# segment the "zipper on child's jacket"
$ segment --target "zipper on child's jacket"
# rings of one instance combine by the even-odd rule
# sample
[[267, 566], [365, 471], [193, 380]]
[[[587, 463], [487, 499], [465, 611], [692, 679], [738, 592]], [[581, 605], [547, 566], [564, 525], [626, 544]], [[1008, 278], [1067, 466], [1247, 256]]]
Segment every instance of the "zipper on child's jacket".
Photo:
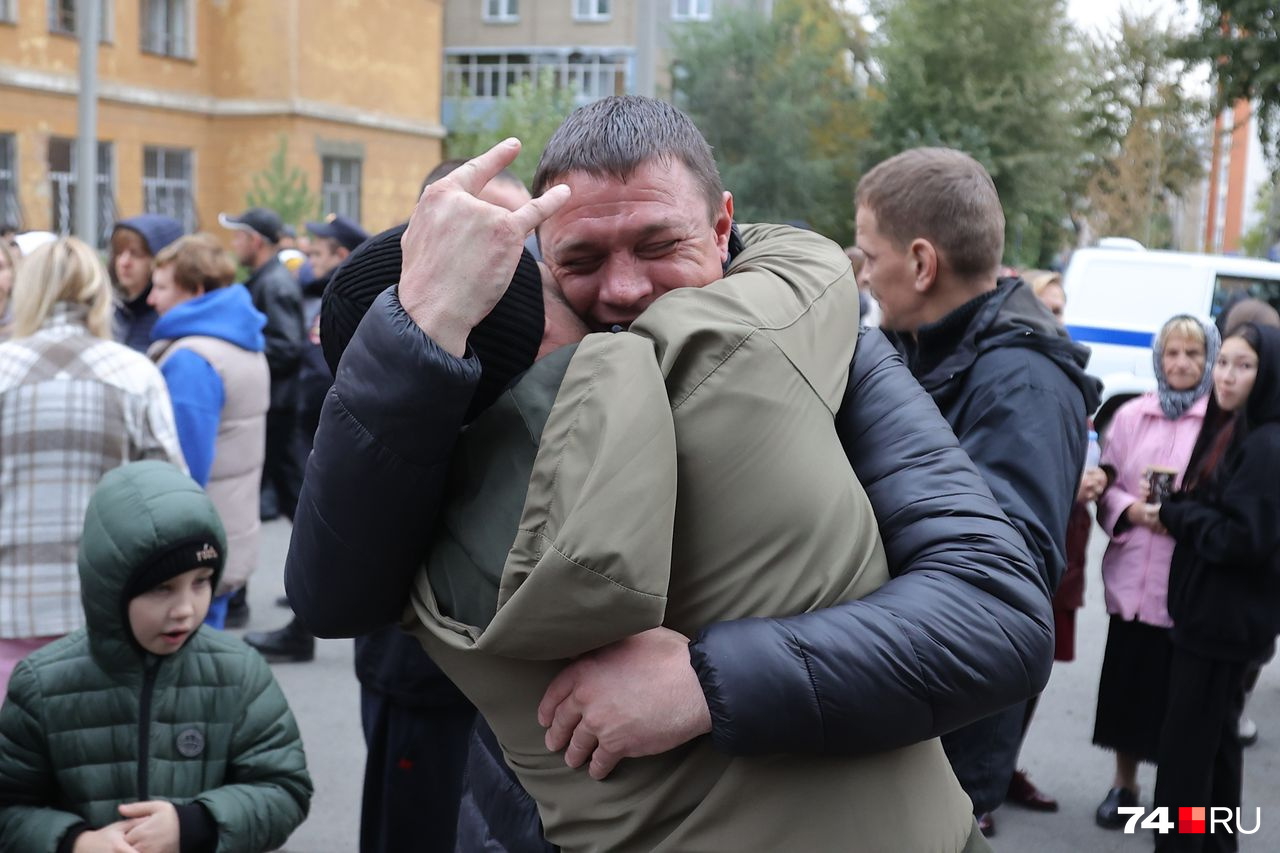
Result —
[[149, 737], [152, 697], [158, 671], [163, 659], [156, 656], [148, 656], [152, 658], [144, 667], [144, 678], [140, 700], [139, 727], [138, 780], [138, 798], [139, 802], [148, 800], [149, 772]]

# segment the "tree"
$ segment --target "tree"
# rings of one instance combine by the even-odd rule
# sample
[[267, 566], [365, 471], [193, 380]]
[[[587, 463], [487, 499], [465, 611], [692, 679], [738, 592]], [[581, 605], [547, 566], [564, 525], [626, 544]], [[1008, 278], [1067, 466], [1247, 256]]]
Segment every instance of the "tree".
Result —
[[482, 117], [463, 117], [445, 142], [449, 158], [468, 158], [478, 155], [502, 140], [514, 136], [522, 141], [522, 152], [510, 168], [527, 186], [531, 186], [538, 159], [548, 140], [574, 107], [573, 94], [568, 90], [557, 86], [553, 70], [547, 67], [538, 73], [535, 80], [524, 79], [508, 89], [507, 96], [497, 108], [496, 114]]
[[298, 225], [311, 216], [321, 215], [319, 197], [310, 193], [307, 176], [300, 167], [287, 165], [288, 139], [281, 133], [279, 143], [266, 168], [252, 176], [251, 188], [245, 197], [249, 207], [264, 207], [275, 211], [284, 223]]
[[1006, 258], [1015, 264], [1047, 263], [1060, 246], [1075, 187], [1073, 176], [1083, 141], [1073, 114], [1085, 94], [1070, 46], [1076, 41], [1065, 14], [1065, 0], [1024, 0], [1016, 4], [998, 0], [872, 0], [871, 11], [878, 23], [874, 56], [883, 80], [873, 93], [875, 105], [867, 166], [910, 147], [939, 144], [964, 150], [985, 165], [997, 186], [1006, 215]]
[[1182, 88], [1187, 63], [1175, 54], [1180, 37], [1170, 26], [1162, 26], [1154, 15], [1142, 16], [1123, 11], [1113, 34], [1086, 42], [1085, 58], [1091, 84], [1083, 115], [1088, 149], [1085, 167], [1089, 182], [1083, 212], [1096, 234], [1132, 237], [1151, 247], [1171, 247], [1172, 237], [1168, 205], [1191, 189], [1203, 176], [1204, 130], [1208, 117], [1206, 102]]
[[1280, 15], [1274, 0], [1200, 0], [1201, 20], [1197, 31], [1181, 43], [1181, 56], [1207, 62], [1216, 92], [1214, 106], [1219, 111], [1244, 98], [1256, 106], [1260, 138], [1273, 159], [1280, 160]]
[[671, 56], [672, 100], [689, 114], [712, 146], [726, 187], [734, 193], [735, 217], [741, 221], [802, 221], [831, 238], [848, 243], [853, 235], [852, 195], [859, 149], [868, 136], [863, 87], [855, 71], [860, 48], [857, 29], [826, 0], [778, 0], [771, 18], [744, 11], [707, 25], [688, 26], [674, 33]]

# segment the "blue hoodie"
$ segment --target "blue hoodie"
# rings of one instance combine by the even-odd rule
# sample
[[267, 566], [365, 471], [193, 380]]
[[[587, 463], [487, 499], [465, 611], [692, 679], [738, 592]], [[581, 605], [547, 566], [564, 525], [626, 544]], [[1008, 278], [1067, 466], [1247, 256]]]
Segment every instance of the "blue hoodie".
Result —
[[[161, 366], [172, 401], [180, 444], [192, 477], [203, 487], [207, 483], [213, 459], [225, 396], [222, 379], [208, 361], [190, 349], [178, 349]], [[173, 340], [196, 335], [221, 339], [251, 352], [262, 352], [265, 344], [263, 333], [267, 318], [253, 306], [249, 292], [241, 285], [237, 284], [209, 292], [174, 307], [157, 321], [152, 332], [152, 340]]]

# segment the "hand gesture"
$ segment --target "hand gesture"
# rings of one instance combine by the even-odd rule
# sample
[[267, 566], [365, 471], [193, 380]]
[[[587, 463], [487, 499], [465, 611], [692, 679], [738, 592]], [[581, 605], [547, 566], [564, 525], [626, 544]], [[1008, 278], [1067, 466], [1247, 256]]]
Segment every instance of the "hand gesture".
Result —
[[1137, 495], [1143, 503], [1149, 504], [1151, 495], [1150, 472], [1149, 468], [1139, 480]]
[[465, 352], [467, 335], [500, 301], [518, 264], [526, 235], [567, 203], [570, 188], [559, 184], [514, 211], [482, 201], [477, 196], [489, 181], [516, 158], [520, 150], [520, 141], [510, 137], [424, 189], [401, 240], [403, 258], [398, 294], [402, 306], [418, 326], [445, 350], [460, 358]]
[[1158, 534], [1166, 534], [1167, 530], [1160, 521], [1159, 512], [1160, 506], [1156, 504], [1149, 504], [1144, 500], [1130, 505], [1126, 510], [1125, 514], [1131, 524], [1144, 527]]
[[1087, 468], [1082, 476], [1076, 499], [1076, 503], [1085, 503], [1097, 500], [1105, 490], [1107, 485], [1107, 475], [1100, 467]]
[[545, 741], [549, 751], [565, 750], [566, 765], [576, 768], [589, 761], [589, 775], [602, 781], [623, 758], [661, 754], [711, 730], [710, 711], [688, 654], [689, 639], [676, 632], [660, 627], [635, 635], [579, 658], [552, 680], [538, 708], [539, 723], [548, 729]]
[[127, 821], [120, 821], [99, 829], [82, 833], [77, 837], [73, 845], [72, 853], [141, 853], [126, 840], [125, 832], [131, 823]]
[[119, 812], [128, 819], [125, 840], [139, 853], [179, 853], [180, 829], [177, 812], [173, 804], [166, 801], [146, 801], [120, 805]]

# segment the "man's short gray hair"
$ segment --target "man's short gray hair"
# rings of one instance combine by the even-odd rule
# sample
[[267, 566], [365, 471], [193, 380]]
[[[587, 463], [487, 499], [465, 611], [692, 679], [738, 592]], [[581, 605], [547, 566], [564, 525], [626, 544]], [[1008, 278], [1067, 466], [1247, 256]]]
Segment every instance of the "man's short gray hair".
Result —
[[607, 97], [576, 109], [555, 132], [544, 149], [533, 180], [533, 196], [539, 196], [550, 186], [572, 173], [579, 172], [596, 177], [609, 176], [625, 183], [646, 161], [657, 160], [668, 166], [673, 159], [683, 163], [690, 171], [707, 201], [709, 213], [713, 221], [722, 202], [723, 186], [709, 145], [688, 116], [673, 106], [657, 99], [631, 95]]

